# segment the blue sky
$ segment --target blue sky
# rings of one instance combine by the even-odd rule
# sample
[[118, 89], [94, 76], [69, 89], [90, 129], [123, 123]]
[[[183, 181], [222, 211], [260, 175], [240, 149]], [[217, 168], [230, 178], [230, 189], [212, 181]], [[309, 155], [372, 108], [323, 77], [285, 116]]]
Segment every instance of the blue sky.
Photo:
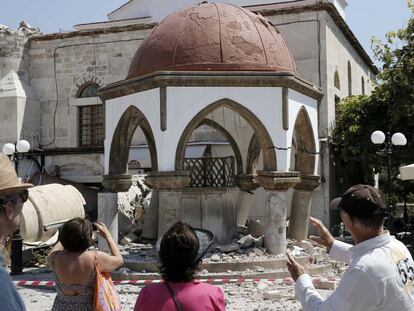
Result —
[[[84, 23], [108, 20], [106, 15], [126, 2], [126, 0], [17, 0], [12, 1], [8, 1], [7, 5], [2, 4], [0, 10], [0, 23], [8, 26], [14, 29], [17, 28], [20, 21], [24, 20], [33, 26], [40, 27], [42, 31], [46, 33], [71, 30], [73, 25]], [[386, 32], [403, 27], [410, 16], [410, 12], [407, 6], [407, 0], [348, 0], [349, 5], [346, 11], [348, 24], [360, 42], [371, 56], [370, 39], [373, 35], [383, 39]]]

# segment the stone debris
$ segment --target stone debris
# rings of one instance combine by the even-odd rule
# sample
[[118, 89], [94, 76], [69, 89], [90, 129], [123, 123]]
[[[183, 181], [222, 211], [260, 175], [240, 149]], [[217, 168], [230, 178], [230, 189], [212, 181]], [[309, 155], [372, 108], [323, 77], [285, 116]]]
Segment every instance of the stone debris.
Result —
[[130, 233], [123, 237], [121, 241], [120, 240], [120, 244], [125, 245], [129, 244], [137, 240], [138, 240], [138, 236], [131, 232], [132, 233]]
[[128, 192], [119, 193], [118, 206], [119, 215], [118, 218], [118, 222], [119, 236], [121, 240], [126, 235], [133, 233], [139, 235], [142, 231], [146, 214], [149, 207], [152, 192], [144, 183], [145, 175], [132, 175], [132, 184]]
[[278, 290], [269, 290], [263, 294], [263, 298], [266, 300], [277, 300], [281, 299], [282, 295], [282, 293]]
[[229, 245], [221, 245], [217, 247], [217, 249], [219, 252], [226, 253], [238, 252], [239, 250], [239, 245], [235, 243], [233, 243]]
[[243, 237], [238, 240], [238, 244], [240, 249], [246, 249], [256, 247], [262, 247], [263, 245], [263, 236], [256, 238], [254, 237], [250, 234], [247, 235]]
[[249, 219], [247, 223], [247, 232], [252, 235], [252, 236], [258, 238], [256, 237], [264, 236], [265, 232], [265, 226], [263, 222], [257, 219]]
[[333, 290], [336, 288], [336, 283], [338, 283], [334, 280], [322, 279], [314, 279], [313, 281], [313, 285], [314, 285], [316, 289]]
[[213, 254], [210, 258], [211, 261], [213, 262], [217, 262], [221, 261], [221, 259], [219, 255], [217, 254]]

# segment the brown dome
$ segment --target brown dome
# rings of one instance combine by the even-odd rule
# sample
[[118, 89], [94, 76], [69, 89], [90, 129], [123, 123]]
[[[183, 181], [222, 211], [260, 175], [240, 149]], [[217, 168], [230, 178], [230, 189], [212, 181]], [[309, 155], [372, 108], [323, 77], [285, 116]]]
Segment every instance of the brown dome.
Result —
[[140, 46], [131, 63], [127, 79], [134, 78], [158, 71], [266, 71], [295, 73], [296, 69], [294, 61], [282, 36], [268, 20], [247, 10], [230, 4], [204, 3], [197, 6], [183, 9], [168, 16], [156, 27]]

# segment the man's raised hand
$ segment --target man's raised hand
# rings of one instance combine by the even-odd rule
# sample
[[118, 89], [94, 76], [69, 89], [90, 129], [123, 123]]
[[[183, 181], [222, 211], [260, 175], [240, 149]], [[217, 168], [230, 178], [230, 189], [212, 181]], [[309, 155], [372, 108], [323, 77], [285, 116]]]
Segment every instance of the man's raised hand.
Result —
[[316, 229], [319, 235], [320, 236], [314, 236], [312, 235], [308, 238], [315, 242], [323, 246], [327, 247], [328, 251], [329, 251], [332, 246], [332, 245], [335, 240], [331, 233], [329, 231], [323, 224], [320, 220], [313, 217], [310, 217], [310, 222]]

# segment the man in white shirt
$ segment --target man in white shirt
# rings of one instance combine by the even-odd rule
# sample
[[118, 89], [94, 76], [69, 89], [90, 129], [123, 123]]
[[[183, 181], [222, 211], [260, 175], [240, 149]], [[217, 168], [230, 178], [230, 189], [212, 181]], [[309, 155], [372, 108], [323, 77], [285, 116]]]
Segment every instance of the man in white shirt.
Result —
[[321, 236], [310, 236], [311, 239], [326, 247], [331, 258], [349, 264], [349, 267], [342, 277], [337, 288], [325, 301], [315, 289], [309, 276], [306, 272], [304, 267], [298, 264], [289, 253], [287, 263], [288, 269], [295, 282], [296, 297], [301, 302], [304, 311], [383, 311], [397, 311], [414, 310], [414, 262], [407, 248], [388, 233], [383, 230], [383, 224], [386, 213], [386, 206], [383, 195], [380, 191], [369, 185], [356, 185], [347, 190], [344, 194], [339, 205], [341, 212], [341, 217], [346, 229], [351, 235], [356, 245], [354, 246], [335, 240], [328, 230], [320, 220], [311, 217], [310, 221], [316, 228]]

